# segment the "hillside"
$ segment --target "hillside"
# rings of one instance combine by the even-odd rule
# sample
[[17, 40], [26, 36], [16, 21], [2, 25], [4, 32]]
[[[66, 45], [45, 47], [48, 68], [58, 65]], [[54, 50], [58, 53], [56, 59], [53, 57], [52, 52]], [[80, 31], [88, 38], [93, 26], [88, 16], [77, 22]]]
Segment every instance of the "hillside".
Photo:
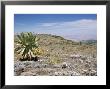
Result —
[[[21, 62], [15, 61], [15, 72], [18, 72], [19, 68], [17, 68], [21, 65], [25, 65], [26, 67], [23, 67], [23, 71], [18, 75], [34, 75], [32, 76], [39, 75], [50, 75], [52, 76], [57, 75], [55, 76], [64, 75], [69, 75], [73, 76], [77, 75], [92, 76], [97, 75], [97, 45], [96, 41], [90, 41], [92, 40], [87, 41], [77, 42], [70, 40], [65, 39], [62, 37], [49, 34], [38, 34], [36, 35], [39, 40], [38, 41], [39, 49], [41, 50], [41, 54], [36, 55], [39, 57], [39, 61], [35, 62]], [[21, 55], [19, 55], [15, 53], [15, 60], [18, 60], [20, 56]], [[32, 67], [29, 67], [29, 68], [24, 64], [27, 64], [26, 63]], [[37, 64], [37, 67], [34, 67], [36, 66]], [[16, 40], [16, 35], [15, 38]], [[16, 48], [16, 43], [15, 46]], [[35, 66], [33, 67], [34, 64]]]
[[[45, 35], [43, 34], [38, 35], [36, 36], [39, 38], [38, 45], [39, 43], [39, 47], [40, 47], [46, 51], [46, 52], [45, 54], [48, 55], [52, 56], [55, 55], [64, 57], [62, 56], [67, 55], [69, 56], [75, 54], [88, 55], [92, 55], [96, 56], [96, 44], [93, 43], [95, 45], [90, 45], [91, 43], [89, 44], [90, 43], [86, 44], [80, 44], [80, 42], [70, 41], [72, 40], [67, 40], [62, 37], [53, 35], [49, 35], [45, 34]], [[47, 51], [45, 50], [49, 50]]]

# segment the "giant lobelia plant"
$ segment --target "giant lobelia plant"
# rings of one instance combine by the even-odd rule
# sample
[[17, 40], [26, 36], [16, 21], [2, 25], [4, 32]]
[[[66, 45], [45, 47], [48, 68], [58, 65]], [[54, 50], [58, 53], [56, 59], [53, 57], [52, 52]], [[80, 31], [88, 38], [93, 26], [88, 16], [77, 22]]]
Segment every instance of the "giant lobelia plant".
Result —
[[38, 48], [38, 40], [40, 39], [37, 39], [36, 35], [31, 32], [27, 32], [23, 33], [23, 32], [19, 34], [19, 36], [18, 34], [16, 39], [15, 42], [17, 46], [15, 49], [15, 53], [16, 51], [17, 53], [22, 55], [23, 59], [26, 57], [27, 58], [31, 60], [32, 56], [34, 56], [33, 51], [33, 49]]

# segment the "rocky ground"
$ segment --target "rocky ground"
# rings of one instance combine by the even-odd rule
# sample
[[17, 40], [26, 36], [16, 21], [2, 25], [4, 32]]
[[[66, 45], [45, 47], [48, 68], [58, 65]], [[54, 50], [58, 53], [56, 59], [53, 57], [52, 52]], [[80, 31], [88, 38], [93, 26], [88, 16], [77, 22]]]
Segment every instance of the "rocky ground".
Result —
[[46, 61], [48, 61], [48, 58], [40, 58], [39, 61], [15, 61], [14, 66], [14, 75], [17, 76], [96, 76], [97, 74], [97, 66], [96, 57], [92, 56], [84, 55], [69, 55], [69, 57], [63, 59], [63, 62], [55, 64], [50, 64]]
[[[39, 40], [38, 39], [39, 51], [37, 47], [37, 51], [36, 56], [40, 57], [38, 61], [19, 61], [19, 59], [23, 56], [21, 55], [20, 55], [15, 52], [14, 57], [15, 61], [14, 62], [14, 72], [16, 76], [96, 76], [97, 74], [97, 42], [96, 40], [82, 41], [77, 42], [75, 41], [64, 39], [63, 37], [49, 34], [38, 34], [36, 35]], [[17, 47], [16, 43], [14, 44], [15, 48]], [[15, 39], [16, 41], [16, 37], [15, 35]]]

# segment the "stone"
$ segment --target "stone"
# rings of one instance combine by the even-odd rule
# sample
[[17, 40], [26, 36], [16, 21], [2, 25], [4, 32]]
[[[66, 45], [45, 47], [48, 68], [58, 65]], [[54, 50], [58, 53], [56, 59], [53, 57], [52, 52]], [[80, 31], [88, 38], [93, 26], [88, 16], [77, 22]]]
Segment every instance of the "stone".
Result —
[[81, 55], [80, 55], [76, 54], [78, 55], [70, 55], [70, 58], [74, 59], [78, 59], [81, 58]]
[[55, 64], [54, 66], [53, 64], [53, 68], [61, 68], [61, 65], [59, 64]]
[[69, 65], [65, 62], [63, 62], [62, 67], [63, 68], [67, 68], [68, 66]]
[[25, 72], [21, 73], [21, 76], [36, 76], [36, 73], [35, 73], [28, 71], [29, 72]]
[[20, 67], [16, 68], [14, 68], [14, 70], [15, 74], [14, 72], [15, 76], [16, 76], [20, 75], [23, 71], [24, 73], [24, 68]]

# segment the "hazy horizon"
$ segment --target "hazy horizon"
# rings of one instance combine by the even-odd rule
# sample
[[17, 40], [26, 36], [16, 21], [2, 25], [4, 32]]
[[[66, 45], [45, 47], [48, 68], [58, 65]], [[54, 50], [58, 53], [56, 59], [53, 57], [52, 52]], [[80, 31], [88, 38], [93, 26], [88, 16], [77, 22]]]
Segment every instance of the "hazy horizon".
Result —
[[92, 39], [93, 40], [97, 40], [97, 15], [95, 14], [15, 14], [14, 17], [14, 29], [15, 33], [28, 32], [34, 32], [40, 34], [50, 34], [64, 37], [65, 39], [76, 40], [88, 40]]

